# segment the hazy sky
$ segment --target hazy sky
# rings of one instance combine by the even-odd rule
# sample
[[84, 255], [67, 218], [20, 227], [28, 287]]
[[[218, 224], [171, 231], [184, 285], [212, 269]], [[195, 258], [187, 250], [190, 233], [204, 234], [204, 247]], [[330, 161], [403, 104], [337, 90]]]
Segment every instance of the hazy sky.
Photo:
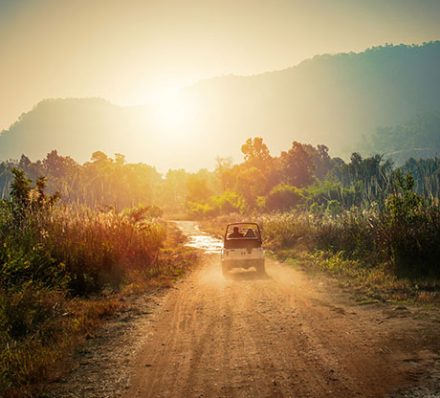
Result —
[[155, 1], [103, 0], [0, 0], [0, 129], [8, 127], [22, 112], [27, 111], [43, 98], [99, 96], [120, 104], [142, 103], [197, 80], [223, 74], [252, 74], [288, 67], [316, 54], [356, 51], [384, 43], [416, 43], [440, 39], [440, 1], [416, 0], [371, 0], [365, 1], [345, 0], [289, 0], [215, 0], [159, 0]]

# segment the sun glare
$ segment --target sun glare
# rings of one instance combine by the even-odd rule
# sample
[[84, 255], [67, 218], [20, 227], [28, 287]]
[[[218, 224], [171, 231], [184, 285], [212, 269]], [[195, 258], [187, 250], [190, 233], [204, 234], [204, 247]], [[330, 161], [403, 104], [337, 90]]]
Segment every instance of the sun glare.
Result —
[[191, 121], [194, 115], [194, 111], [193, 107], [188, 99], [183, 97], [178, 91], [165, 91], [154, 96], [152, 100], [153, 115], [156, 123], [159, 127], [167, 129], [176, 129], [188, 125]]

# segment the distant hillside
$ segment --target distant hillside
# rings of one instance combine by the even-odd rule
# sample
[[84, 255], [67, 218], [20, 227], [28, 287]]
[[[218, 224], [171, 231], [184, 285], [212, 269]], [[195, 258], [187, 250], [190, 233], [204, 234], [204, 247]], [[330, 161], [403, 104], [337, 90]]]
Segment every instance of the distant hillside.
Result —
[[[378, 127], [399, 125], [422, 113], [440, 111], [440, 41], [420, 46], [390, 46], [371, 49], [359, 54], [355, 53], [317, 56], [289, 69], [250, 77], [226, 77], [204, 81], [188, 90], [211, 110], [199, 124], [203, 127], [211, 123], [210, 136], [213, 141], [220, 141], [220, 136], [227, 138], [226, 142], [241, 141], [250, 135], [260, 134], [265, 137], [274, 151], [280, 151], [294, 140], [313, 143], [324, 143], [331, 147], [334, 155], [348, 155], [352, 150], [365, 151], [363, 137], [375, 134]], [[224, 152], [228, 146], [222, 146]]]
[[[380, 134], [388, 134], [383, 127], [401, 125], [421, 114], [440, 112], [440, 41], [418, 46], [389, 46], [374, 48], [358, 54], [353, 53], [317, 56], [289, 69], [247, 77], [227, 76], [202, 81], [184, 90], [181, 98], [193, 107], [192, 120], [187, 124], [171, 128], [155, 123], [152, 109], [147, 107], [127, 108], [119, 107], [99, 99], [64, 99], [43, 101], [0, 135], [0, 159], [18, 158], [22, 152], [35, 159], [43, 156], [52, 149], [56, 149], [81, 161], [86, 160], [92, 151], [99, 149], [109, 153], [122, 152], [131, 160], [142, 160], [164, 169], [171, 167], [195, 168], [212, 165], [216, 156], [234, 156], [238, 161], [240, 144], [249, 136], [261, 135], [275, 154], [289, 146], [294, 139], [314, 144], [323, 143], [331, 147], [333, 155], [346, 156], [354, 150], [368, 154], [371, 150], [396, 152], [403, 150], [408, 156], [412, 156], [410, 140], [398, 135], [395, 141], [381, 147]], [[428, 140], [435, 140], [439, 131], [430, 131]], [[413, 134], [410, 125], [402, 134], [406, 136]], [[423, 146], [438, 145], [438, 142], [424, 142]]]
[[133, 126], [132, 121], [136, 120], [135, 108], [123, 108], [98, 98], [90, 98], [86, 99], [51, 99], [42, 101], [30, 111], [21, 115], [18, 121], [0, 135], [0, 159], [17, 158], [23, 153], [34, 159], [41, 158], [52, 149], [56, 149], [65, 154], [70, 155], [82, 161], [89, 159], [92, 151], [99, 150], [111, 153], [118, 152], [132, 152], [133, 144], [130, 139], [134, 133], [138, 133], [139, 125]]
[[385, 127], [377, 129], [376, 133], [366, 139], [364, 147], [370, 153], [381, 153], [386, 157], [394, 160], [397, 165], [402, 165], [408, 158], [412, 157], [416, 159], [421, 158], [425, 158], [440, 157], [440, 111], [433, 113], [426, 113], [418, 115], [402, 124], [397, 126]]

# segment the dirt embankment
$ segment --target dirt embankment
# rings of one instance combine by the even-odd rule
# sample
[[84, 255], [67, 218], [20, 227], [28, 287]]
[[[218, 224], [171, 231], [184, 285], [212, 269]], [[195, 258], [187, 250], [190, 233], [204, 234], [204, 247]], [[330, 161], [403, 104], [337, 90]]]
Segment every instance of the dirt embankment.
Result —
[[386, 305], [360, 306], [338, 289], [335, 282], [325, 278], [309, 277], [303, 272], [271, 260], [267, 264], [267, 275], [258, 278], [253, 271], [234, 271], [228, 279], [221, 276], [218, 254], [208, 254], [201, 266], [167, 292], [138, 304], [139, 314], [119, 328], [119, 334], [107, 328], [108, 342], [86, 349], [80, 367], [56, 387], [58, 397], [234, 397], [410, 397], [435, 396], [439, 380], [437, 323], [419, 309]]

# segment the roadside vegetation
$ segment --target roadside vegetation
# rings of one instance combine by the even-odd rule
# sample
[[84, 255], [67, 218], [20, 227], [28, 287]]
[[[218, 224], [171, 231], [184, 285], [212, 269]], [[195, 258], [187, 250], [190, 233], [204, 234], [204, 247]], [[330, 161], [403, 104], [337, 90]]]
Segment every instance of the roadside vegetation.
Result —
[[23, 170], [11, 169], [13, 177], [9, 199], [0, 201], [0, 395], [6, 397], [36, 396], [44, 388], [45, 384], [56, 376], [66, 364], [65, 359], [104, 319], [128, 304], [126, 300], [121, 300], [124, 296], [147, 291], [151, 286], [167, 286], [195, 261], [195, 252], [182, 247], [182, 236], [159, 218], [160, 212], [156, 206], [142, 206], [118, 212], [111, 208], [100, 210], [79, 206], [74, 207], [61, 202], [59, 194], [46, 194], [46, 179], [38, 178], [34, 184], [26, 176]]

